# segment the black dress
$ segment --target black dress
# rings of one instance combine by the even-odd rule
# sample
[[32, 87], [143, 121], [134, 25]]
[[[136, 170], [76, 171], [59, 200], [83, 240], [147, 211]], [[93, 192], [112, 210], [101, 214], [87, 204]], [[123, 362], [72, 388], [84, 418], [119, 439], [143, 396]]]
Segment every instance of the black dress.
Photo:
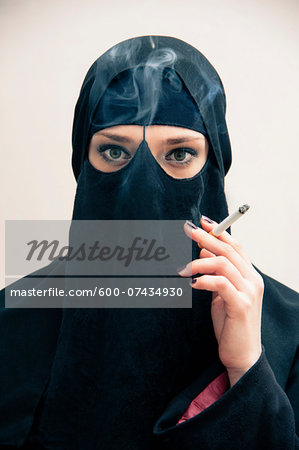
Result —
[[[103, 309], [48, 309], [4, 308], [4, 291], [1, 291], [0, 332], [0, 390], [0, 445], [24, 448], [44, 448], [54, 450], [96, 450], [279, 449], [293, 449], [299, 447], [294, 424], [299, 420], [298, 394], [299, 390], [298, 336], [299, 294], [263, 274], [265, 288], [263, 302], [262, 331], [263, 353], [254, 366], [216, 402], [195, 417], [176, 425], [190, 403], [224, 368], [220, 361], [211, 318], [211, 292], [192, 290], [193, 308]], [[224, 191], [224, 177], [231, 163], [230, 143], [225, 120], [225, 93], [220, 79], [214, 68], [200, 52], [182, 41], [169, 37], [145, 36], [121, 43], [109, 50], [93, 64], [84, 81], [76, 107], [73, 131], [73, 170], [78, 183], [73, 219], [189, 219], [199, 226], [201, 213], [219, 222], [228, 214]], [[135, 68], [147, 62], [154, 50], [159, 60], [169, 53], [175, 57], [161, 73], [170, 84], [175, 71], [185, 84], [195, 103], [183, 118], [173, 118], [173, 109], [162, 103], [158, 109], [159, 123], [189, 127], [196, 130], [204, 123], [211, 150], [207, 163], [200, 173], [189, 179], [173, 179], [164, 172], [152, 156], [146, 142], [142, 142], [132, 162], [111, 176], [93, 168], [85, 156], [94, 125], [105, 127], [123, 123], [146, 125], [149, 118], [119, 117], [116, 112], [108, 108], [109, 115], [95, 124], [99, 100], [105, 97], [113, 80], [123, 83], [122, 74], [135, 76]], [[39, 273], [35, 280], [36, 288], [51, 286], [51, 277], [61, 273], [61, 263], [54, 262]], [[192, 259], [198, 258], [199, 248], [194, 244]], [[120, 187], [127, 187], [121, 191], [123, 202], [117, 202]], [[193, 115], [189, 113], [194, 105], [199, 110]], [[129, 113], [135, 110], [129, 102]]]
[[[265, 292], [263, 306], [262, 333], [263, 352], [260, 358], [242, 378], [209, 408], [183, 423], [175, 425], [191, 401], [224, 369], [218, 358], [212, 335], [206, 331], [210, 325], [208, 300], [205, 307], [196, 305], [177, 316], [173, 309], [173, 320], [180, 319], [175, 333], [159, 329], [159, 321], [164, 324], [163, 310], [117, 310], [110, 317], [108, 322], [94, 328], [81, 309], [80, 315], [69, 309], [76, 324], [80, 321], [81, 336], [84, 336], [84, 325], [88, 324], [90, 338], [98, 340], [97, 354], [80, 346], [80, 339], [76, 342], [77, 358], [72, 354], [72, 361], [60, 361], [56, 342], [63, 339], [60, 330], [62, 313], [60, 309], [2, 309], [0, 314], [1, 326], [1, 377], [0, 438], [1, 448], [10, 448], [85, 449], [181, 449], [298, 449], [298, 439], [295, 428], [299, 421], [299, 365], [296, 344], [298, 340], [299, 295], [264, 274]], [[53, 369], [53, 365], [64, 366], [62, 373], [76, 379], [77, 390], [73, 392], [74, 384], [68, 389], [69, 379], [60, 379]], [[144, 345], [144, 340], [136, 341], [138, 335], [147, 334], [148, 358], [142, 358], [140, 345]], [[151, 335], [146, 333], [146, 324], [153, 313], [157, 316], [156, 328]], [[114, 338], [113, 347], [104, 350], [104, 334], [111, 342], [116, 333], [120, 336], [127, 336], [125, 342]], [[128, 338], [128, 324], [133, 312], [135, 319], [134, 342]], [[95, 365], [95, 358], [104, 355], [104, 359]], [[180, 339], [186, 343], [182, 350]], [[93, 319], [99, 325], [99, 316]], [[48, 389], [51, 383], [56, 389]], [[118, 378], [119, 367], [122, 377]], [[4, 289], [1, 296], [3, 303]]]

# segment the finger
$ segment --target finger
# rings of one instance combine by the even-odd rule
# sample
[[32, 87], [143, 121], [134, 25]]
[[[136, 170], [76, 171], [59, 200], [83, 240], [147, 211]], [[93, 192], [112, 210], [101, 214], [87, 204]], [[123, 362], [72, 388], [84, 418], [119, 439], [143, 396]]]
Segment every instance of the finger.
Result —
[[223, 320], [213, 320], [213, 326], [216, 338], [219, 343], [225, 324], [225, 319], [224, 319], [226, 315], [225, 308], [225, 303], [221, 296], [216, 293], [213, 292], [213, 299], [211, 305], [211, 313], [212, 317], [216, 318], [217, 317], [223, 318]]
[[217, 256], [212, 258], [198, 259], [194, 260], [186, 265], [187, 266], [178, 273], [182, 276], [190, 276], [198, 273], [201, 274], [211, 274], [223, 276], [227, 278], [234, 286], [237, 290], [245, 292], [251, 293], [251, 289], [248, 281], [244, 279], [236, 267], [226, 258], [222, 256]]
[[202, 249], [200, 252], [199, 258], [203, 259], [206, 258], [214, 257], [216, 255], [212, 253], [205, 249]]
[[217, 256], [224, 256], [235, 265], [240, 272], [243, 277], [253, 280], [255, 279], [253, 266], [246, 261], [238, 253], [229, 243], [222, 241], [198, 227], [187, 220], [184, 225], [184, 230], [187, 235], [192, 239], [200, 244], [202, 248], [204, 248], [213, 253]]
[[[243, 258], [247, 263], [251, 264], [251, 262], [248, 257], [245, 253], [243, 249], [241, 244], [236, 240], [226, 231], [225, 231], [219, 236], [217, 236], [218, 239], [222, 241], [231, 245]], [[217, 224], [217, 223], [208, 218], [202, 215], [201, 220], [201, 224], [204, 230], [208, 232], [209, 233], [214, 229]]]
[[222, 298], [225, 303], [225, 309], [228, 317], [232, 318], [241, 317], [239, 316], [245, 317], [247, 314], [249, 303], [245, 298], [245, 295], [239, 292], [232, 284], [228, 279], [222, 276], [208, 275], [204, 275], [200, 277], [193, 279], [190, 284], [192, 288], [214, 292], [216, 292]]
[[[258, 272], [256, 271], [247, 255], [245, 254], [243, 249], [240, 243], [232, 237], [229, 233], [225, 231], [217, 238], [223, 242], [227, 243], [232, 246], [243, 259], [247, 262], [249, 267], [251, 270], [251, 279], [258, 288], [259, 289], [263, 290], [263, 282], [262, 278]], [[201, 222], [204, 229], [209, 232], [214, 228], [216, 222], [202, 215]], [[205, 248], [200, 252], [202, 253], [204, 249], [208, 252]]]

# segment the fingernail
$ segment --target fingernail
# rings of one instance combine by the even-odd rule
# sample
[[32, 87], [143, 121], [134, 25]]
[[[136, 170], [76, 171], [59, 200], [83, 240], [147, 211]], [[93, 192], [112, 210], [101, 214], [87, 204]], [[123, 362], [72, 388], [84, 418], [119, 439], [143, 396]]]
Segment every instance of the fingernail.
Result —
[[186, 266], [187, 265], [184, 265], [176, 269], [178, 273], [179, 272], [180, 272], [184, 270]]
[[208, 217], [203, 215], [202, 216], [201, 215], [202, 219], [208, 223], [212, 224], [215, 223], [215, 222]]
[[187, 220], [185, 223], [191, 228], [194, 229], [198, 229], [198, 227], [190, 221]]

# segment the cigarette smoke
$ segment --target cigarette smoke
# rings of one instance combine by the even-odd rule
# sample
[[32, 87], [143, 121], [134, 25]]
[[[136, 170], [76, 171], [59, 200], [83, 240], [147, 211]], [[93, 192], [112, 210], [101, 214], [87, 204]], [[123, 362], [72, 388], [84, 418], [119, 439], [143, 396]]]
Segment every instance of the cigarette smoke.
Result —
[[[120, 73], [112, 79], [105, 93], [105, 104], [110, 106], [101, 110], [103, 123], [107, 126], [111, 126], [115, 120], [112, 116], [111, 111], [115, 111], [115, 115], [123, 122], [131, 123], [142, 122], [150, 125], [152, 122], [158, 107], [159, 101], [163, 101], [163, 97], [162, 80], [167, 80], [169, 87], [174, 93], [179, 93], [183, 89], [182, 81], [176, 73], [174, 67], [177, 56], [174, 50], [170, 48], [156, 48], [155, 37], [152, 35], [150, 41], [152, 49], [146, 60], [139, 64], [134, 64], [134, 56], [138, 53], [141, 43], [134, 40], [130, 41], [124, 46], [116, 46], [109, 50], [110, 66], [113, 67], [113, 63], [117, 68], [120, 57], [130, 69]], [[97, 124], [93, 122], [94, 128]]]

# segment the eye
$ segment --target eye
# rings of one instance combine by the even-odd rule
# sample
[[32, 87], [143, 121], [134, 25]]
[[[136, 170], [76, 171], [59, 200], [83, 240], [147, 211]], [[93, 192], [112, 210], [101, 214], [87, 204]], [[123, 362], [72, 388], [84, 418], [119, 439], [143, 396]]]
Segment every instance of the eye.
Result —
[[188, 164], [192, 161], [194, 157], [198, 156], [198, 152], [192, 149], [188, 148], [179, 148], [177, 149], [171, 150], [165, 157], [166, 161], [171, 161], [177, 165]]
[[118, 162], [122, 162], [131, 158], [131, 155], [127, 150], [120, 146], [112, 144], [107, 144], [97, 148], [97, 150], [102, 158], [109, 163]]

